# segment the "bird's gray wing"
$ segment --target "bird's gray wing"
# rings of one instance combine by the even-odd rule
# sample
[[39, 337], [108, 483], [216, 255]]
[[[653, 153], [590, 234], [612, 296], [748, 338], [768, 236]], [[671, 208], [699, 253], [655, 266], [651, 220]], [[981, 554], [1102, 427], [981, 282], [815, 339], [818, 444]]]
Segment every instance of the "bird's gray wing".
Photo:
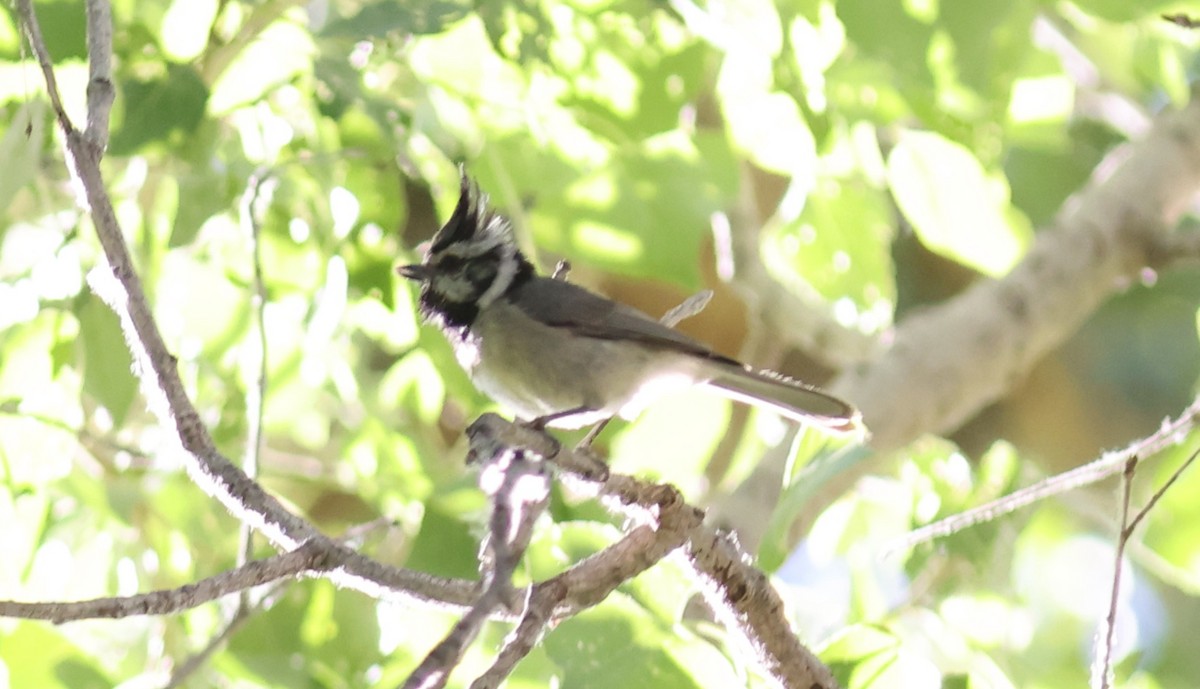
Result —
[[537, 277], [520, 286], [512, 297], [513, 302], [523, 311], [535, 319], [550, 325], [569, 328], [580, 335], [606, 339], [629, 339], [648, 344], [686, 351], [698, 355], [719, 360], [726, 359], [702, 343], [666, 326], [640, 311], [598, 295], [576, 285], [560, 280]]

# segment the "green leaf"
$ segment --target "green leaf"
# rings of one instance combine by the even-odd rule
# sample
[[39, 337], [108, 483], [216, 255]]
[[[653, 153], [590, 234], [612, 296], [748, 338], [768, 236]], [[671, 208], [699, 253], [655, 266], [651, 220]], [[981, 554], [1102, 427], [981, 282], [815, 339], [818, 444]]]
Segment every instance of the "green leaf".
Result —
[[443, 32], [452, 24], [467, 16], [472, 9], [469, 3], [461, 1], [436, 0], [431, 2], [410, 3], [374, 2], [365, 6], [354, 16], [333, 21], [319, 33], [324, 36], [355, 39], [380, 38], [391, 32], [397, 32], [405, 35], [434, 34]]
[[699, 688], [705, 686], [692, 677], [665, 648], [677, 632], [673, 629], [656, 625], [645, 610], [620, 593], [613, 593], [601, 604], [563, 622], [546, 636], [545, 645], [548, 655], [563, 671], [562, 685], [582, 689], [610, 689], [647, 686], [647, 679], [652, 679], [653, 685], [675, 689]]
[[[198, 346], [209, 353], [223, 351], [241, 338], [249, 326], [249, 291], [235, 286], [221, 270], [221, 266], [207, 262], [185, 251], [172, 251], [162, 259], [160, 277], [155, 287], [158, 295], [155, 305], [155, 314], [170, 347], [191, 350]], [[291, 336], [291, 332], [278, 334]]]
[[55, 669], [55, 676], [62, 680], [63, 686], [81, 689], [103, 689], [112, 686], [112, 681], [96, 667], [80, 658], [68, 658], [59, 663]]
[[900, 642], [892, 632], [873, 625], [857, 624], [840, 629], [818, 652], [822, 660], [829, 663], [855, 661], [877, 654], [896, 649]]
[[611, 525], [597, 522], [579, 520], [575, 521], [560, 521], [536, 530], [526, 555], [524, 567], [532, 580], [543, 580], [558, 575], [571, 566], [602, 550], [623, 537], [620, 530]]
[[[84, 3], [74, 0], [60, 0], [38, 3], [36, 11], [45, 47], [56, 65], [76, 59], [83, 60], [87, 59], [86, 20]], [[26, 44], [22, 41], [23, 51]], [[28, 53], [22, 52], [22, 58]]]
[[437, 368], [427, 354], [422, 351], [415, 351], [397, 361], [384, 375], [379, 384], [379, 403], [383, 409], [391, 411], [399, 407], [409, 413], [414, 413], [420, 418], [432, 421], [441, 413], [446, 394], [445, 386]]
[[421, 527], [405, 565], [409, 568], [435, 575], [473, 579], [477, 577], [478, 567], [477, 554], [480, 540], [472, 533], [472, 526], [462, 519], [461, 514], [431, 502], [426, 508]]
[[[791, 553], [790, 530], [794, 521], [814, 495], [820, 494], [822, 487], [837, 475], [869, 457], [871, 453], [869, 449], [860, 445], [848, 445], [836, 449], [827, 445], [815, 451], [808, 448], [810, 435], [820, 432], [811, 430], [798, 436], [789, 460], [789, 482], [785, 488], [766, 528], [757, 558], [758, 565], [767, 571], [776, 571]], [[803, 468], [796, 471], [796, 465]]]
[[698, 591], [692, 572], [675, 558], [666, 558], [622, 586], [621, 590], [630, 596], [664, 625], [675, 625], [684, 619], [684, 614], [690, 601], [697, 595]]
[[[34, 179], [37, 172], [44, 135], [45, 113], [45, 102], [39, 98], [35, 98], [20, 106], [0, 141], [0, 161], [4, 161], [4, 174], [0, 176], [0, 209], [4, 209], [7, 214], [17, 193]], [[0, 226], [0, 240], [2, 240], [6, 226]]]
[[4, 631], [3, 642], [0, 646], [0, 659], [7, 669], [6, 686], [17, 687], [37, 687], [47, 689], [67, 688], [94, 689], [114, 686], [114, 682], [102, 674], [98, 668], [84, 662], [80, 650], [69, 642], [55, 629], [39, 621], [23, 621], [17, 623], [14, 631]]
[[126, 105], [118, 128], [110, 140], [110, 152], [115, 155], [132, 154], [148, 144], [167, 141], [176, 134], [185, 136], [194, 131], [203, 119], [209, 94], [207, 88], [194, 68], [189, 65], [168, 64], [165, 76], [149, 80], [133, 79], [120, 83], [123, 97], [117, 101]]
[[[0, 587], [5, 587], [10, 582], [22, 582], [28, 573], [28, 568], [41, 542], [50, 514], [45, 493], [31, 491], [23, 495], [23, 489], [12, 490], [8, 487], [0, 488], [0, 542], [5, 543], [6, 556], [0, 564]], [[0, 463], [0, 470], [4, 475], [0, 477], [9, 487], [17, 483], [5, 468], [4, 463]], [[0, 426], [9, 434], [18, 429], [0, 421]]]
[[887, 165], [889, 183], [898, 204], [924, 245], [931, 250], [992, 276], [1003, 275], [1020, 259], [1033, 236], [1027, 221], [1009, 204], [1007, 187], [1003, 180], [991, 178], [971, 152], [961, 145], [932, 132], [909, 131], [904, 133], [889, 155]]
[[212, 85], [208, 112], [213, 115], [225, 115], [240, 106], [261, 100], [270, 91], [300, 75], [312, 72], [315, 51], [314, 38], [303, 26], [287, 21], [276, 21], [260, 32], [233, 60]]
[[791, 95], [774, 88], [770, 62], [759, 52], [747, 49], [738, 49], [727, 54], [721, 68], [716, 87], [728, 131], [734, 147], [764, 169], [789, 176], [798, 175], [810, 177], [817, 166], [816, 142], [803, 113]]
[[1181, 5], [1171, 0], [1081, 0], [1078, 4], [1084, 11], [1114, 23], [1127, 24], [1139, 19], [1154, 15], [1164, 9]]
[[[933, 79], [927, 58], [930, 40], [934, 32], [925, 17], [916, 16], [915, 3], [888, 2], [881, 3], [874, 0], [842, 0], [837, 4], [838, 15], [845, 27], [847, 39], [869, 59], [847, 60], [851, 62], [868, 63], [875, 59], [885, 71], [881, 84], [885, 89], [894, 84], [909, 97], [925, 97], [933, 89]], [[937, 9], [937, 3], [921, 3], [920, 7]]]
[[80, 322], [79, 355], [82, 359], [83, 375], [83, 390], [105, 407], [112, 416], [114, 425], [119, 428], [123, 423], [137, 390], [137, 381], [131, 371], [132, 358], [127, 348], [118, 317], [96, 297], [90, 295], [85, 297], [76, 314]]
[[764, 261], [773, 270], [786, 270], [831, 301], [848, 297], [854, 304], [853, 317], [849, 308], [838, 312], [841, 322], [877, 332], [890, 325], [897, 298], [891, 250], [895, 221], [891, 205], [884, 192], [872, 188], [860, 181], [820, 180], [814, 192], [809, 195], [799, 216], [779, 224], [766, 233], [763, 252]]
[[267, 611], [249, 617], [248, 621], [238, 634], [232, 636], [226, 653], [219, 654], [215, 666], [219, 673], [252, 680], [257, 685], [276, 687], [305, 685], [310, 682], [309, 656], [301, 650], [306, 648], [303, 632], [305, 626], [314, 624], [312, 608], [313, 589], [330, 584], [316, 580], [306, 580], [290, 584]]
[[209, 164], [191, 166], [174, 178], [178, 188], [178, 202], [168, 246], [174, 248], [190, 245], [204, 223], [216, 214], [232, 210], [235, 206], [235, 196], [225, 175], [221, 174]]
[[884, 652], [870, 657], [856, 668], [847, 684], [848, 689], [943, 689], [942, 674], [930, 658], [918, 652], [902, 650], [894, 653]]
[[[577, 263], [595, 266], [623, 274], [650, 275], [694, 288], [700, 285], [701, 244], [710, 233], [711, 214], [729, 206], [737, 186], [736, 176], [731, 174], [732, 155], [722, 137], [690, 137], [675, 129], [618, 151], [613, 159], [582, 174], [563, 160], [534, 150], [530, 141], [514, 137], [494, 145], [486, 159], [489, 164], [476, 169], [482, 187], [496, 191], [492, 201], [518, 223], [526, 217], [540, 248], [563, 255]], [[526, 202], [532, 206], [524, 216], [519, 210]]]
[[197, 59], [208, 46], [210, 35], [204, 28], [212, 26], [219, 9], [218, 0], [171, 0], [168, 8], [164, 13], [162, 18], [159, 44], [169, 60], [187, 62]]

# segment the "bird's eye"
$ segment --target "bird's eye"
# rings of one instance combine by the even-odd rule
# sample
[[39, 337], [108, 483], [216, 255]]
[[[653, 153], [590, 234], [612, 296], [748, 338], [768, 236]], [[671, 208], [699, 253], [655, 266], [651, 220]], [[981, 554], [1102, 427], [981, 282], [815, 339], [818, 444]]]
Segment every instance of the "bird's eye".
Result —
[[463, 266], [466, 261], [462, 258], [457, 256], [446, 256], [437, 261], [437, 268], [441, 271], [448, 273], [454, 273], [459, 271]]

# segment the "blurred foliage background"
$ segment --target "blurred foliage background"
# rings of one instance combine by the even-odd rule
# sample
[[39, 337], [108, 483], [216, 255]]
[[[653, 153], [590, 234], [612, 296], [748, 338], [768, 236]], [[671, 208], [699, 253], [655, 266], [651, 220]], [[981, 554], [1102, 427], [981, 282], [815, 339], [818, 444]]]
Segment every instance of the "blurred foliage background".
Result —
[[[411, 290], [392, 275], [395, 263], [412, 260], [457, 199], [457, 163], [465, 162], [544, 269], [569, 258], [573, 279], [659, 314], [702, 286], [717, 291], [711, 307], [684, 327], [724, 351], [819, 382], [870, 349], [802, 353], [758, 326], [750, 296], [722, 282], [720, 216], [740, 210], [730, 232], [753, 232], [770, 273], [863, 343], [882, 336], [909, 311], [952, 297], [974, 280], [1005, 274], [1111, 149], [1146, 132], [1154, 112], [1187, 102], [1200, 33], [1162, 20], [1187, 4], [1140, 0], [950, 2], [839, 0], [356, 1], [114, 0], [117, 100], [106, 166], [109, 187], [165, 336], [223, 453], [243, 457], [260, 353], [253, 295], [253, 219], [264, 266], [267, 379], [261, 481], [330, 534], [383, 518], [362, 549], [387, 562], [441, 575], [473, 577], [486, 504], [463, 466], [462, 427], [490, 405], [473, 390], [438, 333], [418, 326]], [[765, 554], [800, 632], [848, 687], [1064, 687], [1087, 681], [1093, 635], [1106, 607], [1113, 565], [1112, 485], [1081, 491], [891, 559], [880, 556], [889, 539], [1144, 435], [1192, 399], [1199, 363], [1195, 323], [1200, 272], [1175, 270], [1119, 295], [1005, 399], [949, 438], [924, 437], [826, 510], [798, 552]], [[8, 6], [0, 14], [0, 569], [0, 599], [67, 600], [177, 586], [235, 565], [239, 525], [186, 478], [172, 443], [145, 410], [115, 318], [86, 286], [86, 272], [103, 263], [87, 215], [78, 208], [36, 67]], [[316, 580], [279, 589], [184, 686], [355, 687], [396, 685], [455, 620], [451, 615], [365, 599]], [[762, 686], [746, 656], [711, 625], [683, 614], [695, 585], [669, 561], [633, 581], [601, 605], [556, 627], [511, 678], [510, 687]], [[1200, 626], [1200, 479], [1192, 472], [1167, 496], [1129, 553], [1117, 632], [1122, 687], [1194, 687], [1200, 674], [1191, 631]], [[0, 620], [0, 687], [156, 687], [224, 627], [232, 602], [173, 616], [62, 625]], [[701, 395], [681, 395], [601, 437], [616, 469], [676, 483], [698, 504], [714, 504], [769, 453], [790, 453], [793, 469], [828, 449], [818, 439], [788, 434], [779, 422]], [[538, 534], [524, 576], [546, 577], [612, 542], [621, 527], [595, 505], [561, 494]], [[71, 116], [82, 123], [86, 77], [83, 2], [45, 0], [36, 6]], [[461, 687], [486, 665], [507, 628], [493, 625], [451, 682]], [[1146, 465], [1137, 494], [1164, 479], [1183, 448]]]

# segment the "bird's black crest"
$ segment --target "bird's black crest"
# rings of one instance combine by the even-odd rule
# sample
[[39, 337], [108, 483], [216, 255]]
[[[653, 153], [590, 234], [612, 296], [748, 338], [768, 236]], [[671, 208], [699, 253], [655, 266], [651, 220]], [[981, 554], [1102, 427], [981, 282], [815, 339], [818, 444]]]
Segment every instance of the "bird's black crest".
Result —
[[494, 219], [494, 214], [487, 209], [487, 197], [467, 175], [463, 169], [460, 179], [460, 198], [452, 215], [432, 239], [429, 252], [435, 254], [456, 243], [470, 241], [478, 233], [485, 230]]

